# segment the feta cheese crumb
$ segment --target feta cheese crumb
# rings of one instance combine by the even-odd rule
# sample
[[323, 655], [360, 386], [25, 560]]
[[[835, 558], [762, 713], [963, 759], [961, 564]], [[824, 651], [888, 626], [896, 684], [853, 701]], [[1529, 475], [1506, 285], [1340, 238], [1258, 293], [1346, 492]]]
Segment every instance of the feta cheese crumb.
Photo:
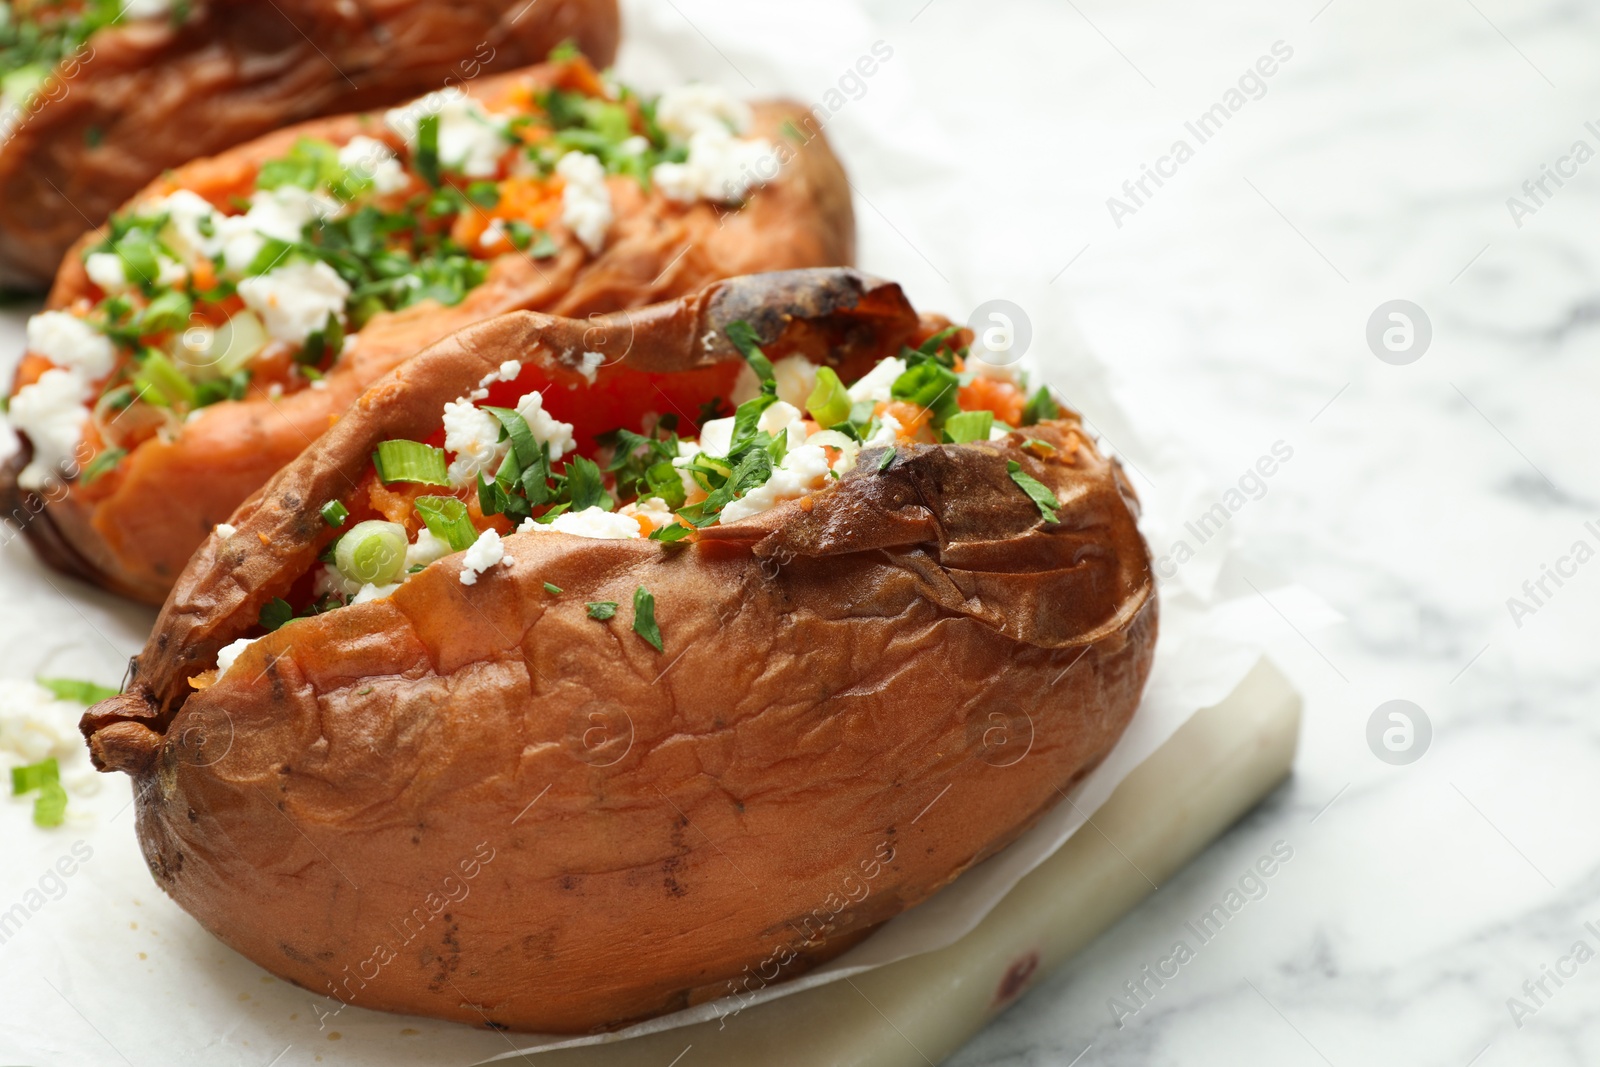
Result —
[[404, 107], [391, 110], [386, 114], [386, 125], [403, 137], [414, 153], [417, 147], [417, 132], [422, 118], [430, 114], [438, 115], [438, 156], [442, 166], [471, 178], [488, 178], [494, 176], [509, 145], [504, 120], [486, 111], [483, 106], [455, 86], [429, 94]]
[[295, 344], [304, 344], [308, 337], [324, 327], [330, 315], [343, 322], [345, 304], [350, 294], [349, 285], [325, 262], [308, 263], [296, 260], [260, 276], [245, 279], [238, 284], [237, 291], [246, 306], [261, 316], [269, 333], [276, 339]]
[[234, 641], [220, 650], [217, 657], [217, 669], [219, 678], [231, 668], [243, 651], [260, 638], [245, 638]]
[[614, 217], [610, 192], [606, 184], [604, 166], [599, 159], [584, 152], [572, 151], [562, 157], [554, 170], [566, 182], [562, 194], [562, 222], [592, 254], [598, 254], [604, 246], [605, 237]]
[[584, 351], [580, 357], [579, 371], [592, 386], [595, 382], [598, 370], [605, 362], [605, 358], [600, 352]]
[[731, 441], [736, 419], [732, 417], [708, 421], [702, 425], [698, 451], [713, 457], [726, 457], [731, 447]]
[[681, 163], [660, 163], [652, 171], [652, 181], [669, 200], [686, 203], [702, 199], [715, 203], [735, 204], [744, 200], [752, 189], [765, 185], [778, 175], [779, 163], [773, 144], [764, 139], [738, 139], [723, 128], [707, 128], [695, 133], [689, 140], [687, 159]]
[[124, 0], [121, 11], [123, 18], [127, 20], [152, 19], [164, 17], [171, 11], [171, 0]]
[[480, 574], [506, 559], [502, 542], [497, 531], [490, 529], [481, 533], [476, 541], [465, 552], [463, 558], [463, 567], [459, 577], [462, 585], [475, 585]]
[[338, 151], [338, 162], [354, 175], [371, 181], [376, 192], [381, 195], [389, 195], [405, 189], [410, 183], [410, 179], [393, 151], [381, 141], [362, 135], [356, 135]]
[[26, 328], [27, 349], [61, 367], [79, 371], [91, 381], [110, 374], [115, 364], [115, 349], [110, 339], [85, 320], [64, 311], [47, 311], [31, 316]]
[[677, 86], [666, 90], [658, 100], [656, 111], [657, 122], [663, 131], [686, 139], [701, 131], [712, 130], [730, 133], [743, 133], [748, 127], [753, 115], [750, 106], [719, 86], [695, 83]]
[[677, 518], [671, 508], [663, 498], [652, 496], [629, 504], [619, 509], [618, 514], [638, 518], [645, 518], [657, 529], [673, 524]]
[[829, 464], [823, 448], [816, 445], [803, 445], [787, 453], [782, 463], [765, 484], [749, 491], [742, 497], [729, 503], [720, 514], [722, 523], [733, 522], [765, 512], [780, 502], [796, 498], [825, 486], [829, 480]]
[[59, 368], [53, 368], [44, 372], [38, 380], [17, 391], [10, 400], [9, 419], [15, 429], [26, 434], [33, 447], [32, 459], [18, 476], [18, 485], [24, 489], [37, 492], [44, 488], [47, 478], [53, 473], [58, 477], [70, 465], [74, 466], [75, 453], [82, 437], [82, 429], [90, 414], [86, 404], [90, 394], [88, 383], [79, 372]]
[[817, 365], [802, 355], [790, 355], [773, 363], [773, 372], [777, 387], [777, 394], [780, 399], [804, 411], [811, 394], [815, 390], [818, 373]]
[[434, 536], [425, 526], [418, 532], [416, 540], [407, 548], [405, 556], [405, 569], [408, 573], [410, 568], [416, 566], [426, 566], [454, 552], [448, 542]]
[[15, 757], [24, 763], [34, 763], [53, 756], [64, 766], [84, 748], [75, 724], [82, 710], [57, 699], [47, 690], [30, 680], [0, 678], [0, 752]]
[[878, 431], [872, 435], [863, 445], [867, 446], [894, 446], [905, 428], [893, 414], [885, 412], [880, 418], [880, 425]]
[[555, 460], [575, 449], [575, 440], [573, 436], [573, 425], [559, 421], [547, 413], [543, 408], [542, 393], [532, 392], [519, 399], [516, 409], [528, 424], [534, 440], [538, 443], [548, 445], [550, 460]]
[[898, 358], [892, 357], [881, 361], [868, 373], [847, 389], [847, 393], [852, 403], [871, 402], [886, 402], [892, 399], [891, 390], [894, 383], [906, 370], [906, 363]]
[[[85, 271], [92, 282], [111, 296], [123, 294], [136, 288], [138, 284], [128, 279], [122, 258], [113, 252], [91, 253], [85, 260]], [[157, 254], [157, 277], [139, 279], [140, 283], [147, 282], [163, 286], [174, 286], [182, 282], [187, 276], [187, 271], [177, 262], [165, 255]]]
[[547, 524], [529, 518], [518, 527], [518, 533], [541, 532], [560, 532], [593, 539], [636, 539], [644, 537], [641, 528], [632, 516], [621, 512], [614, 513], [605, 511], [599, 507], [591, 507], [577, 513], [569, 512], [563, 513]]
[[215, 526], [215, 532], [219, 538], [225, 539], [233, 536], [237, 531], [235, 527], [227, 523], [220, 523]]
[[453, 486], [460, 487], [476, 484], [477, 475], [482, 473], [492, 477], [509, 447], [509, 441], [500, 442], [501, 425], [493, 415], [475, 406], [469, 399], [463, 398], [445, 404], [443, 418], [445, 437], [444, 448], [455, 456], [449, 465], [448, 476]]
[[350, 606], [387, 598], [399, 588], [401, 583], [397, 582], [380, 586], [369, 583], [364, 584], [350, 602]]

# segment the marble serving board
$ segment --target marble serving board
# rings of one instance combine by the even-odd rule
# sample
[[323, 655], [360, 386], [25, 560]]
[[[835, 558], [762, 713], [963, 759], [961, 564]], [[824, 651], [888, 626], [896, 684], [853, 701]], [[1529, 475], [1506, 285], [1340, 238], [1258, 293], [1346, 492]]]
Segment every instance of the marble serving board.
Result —
[[[541, 1067], [714, 1067], [759, 1064], [768, 1067], [911, 1067], [937, 1063], [1025, 994], [1031, 986], [1108, 928], [1174, 874], [1287, 777], [1297, 749], [1301, 705], [1299, 695], [1271, 663], [1263, 658], [1226, 700], [1197, 714], [1120, 784], [1086, 827], [1018, 884], [975, 930], [947, 948], [749, 1008], [723, 1019], [612, 1043], [557, 1050], [526, 1057], [509, 1050], [500, 1060], [532, 1062]], [[1152, 972], [1129, 974], [1138, 991], [1097, 989], [1081, 995], [1101, 999], [1115, 993], [1131, 1015], [1159, 999], [1163, 972], [1171, 978], [1252, 901], [1248, 888], [1176, 936], [1186, 948], [1151, 961]], [[1277, 862], [1268, 853], [1257, 872], [1263, 890]]]

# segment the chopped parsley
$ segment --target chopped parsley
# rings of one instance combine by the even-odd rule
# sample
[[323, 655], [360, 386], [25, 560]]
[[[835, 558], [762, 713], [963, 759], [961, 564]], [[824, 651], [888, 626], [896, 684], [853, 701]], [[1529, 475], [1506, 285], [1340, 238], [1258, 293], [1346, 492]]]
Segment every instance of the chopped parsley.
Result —
[[1057, 511], [1062, 505], [1053, 492], [1046, 486], [1022, 470], [1020, 463], [1014, 460], [1007, 460], [1007, 469], [1011, 478], [1035, 504], [1046, 521], [1054, 523], [1059, 521]]
[[660, 629], [655, 618], [655, 598], [644, 586], [639, 586], [634, 593], [634, 617], [633, 628], [636, 633], [659, 652], [663, 650], [663, 642]]
[[605, 621], [614, 617], [618, 606], [616, 602], [590, 602], [585, 604], [589, 618], [601, 621]]
[[49, 691], [59, 700], [77, 703], [87, 706], [119, 695], [120, 690], [81, 680], [56, 678], [39, 678], [38, 684]]

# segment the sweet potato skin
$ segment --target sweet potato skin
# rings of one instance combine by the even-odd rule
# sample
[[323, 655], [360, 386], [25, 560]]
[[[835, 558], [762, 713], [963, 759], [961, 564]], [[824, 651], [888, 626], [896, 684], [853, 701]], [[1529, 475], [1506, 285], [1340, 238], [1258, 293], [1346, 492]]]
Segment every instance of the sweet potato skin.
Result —
[[[517, 254], [497, 259], [488, 280], [453, 308], [430, 302], [374, 317], [325, 379], [325, 388], [305, 390], [274, 400], [255, 390], [248, 399], [205, 407], [175, 440], [149, 440], [136, 449], [113, 479], [89, 494], [75, 484], [24, 525], [32, 541], [48, 562], [129, 597], [159, 605], [205, 535], [273, 474], [319, 437], [362, 391], [405, 359], [465, 326], [509, 311], [533, 310], [571, 317], [645, 306], [696, 291], [719, 279], [759, 272], [851, 264], [856, 230], [845, 174], [824, 139], [817, 136], [798, 146], [776, 180], [755, 192], [741, 209], [675, 204], [623, 177], [609, 180], [617, 219], [599, 256], [589, 256], [567, 235], [557, 256], [537, 263]], [[181, 187], [223, 198], [251, 178], [261, 162], [283, 155], [303, 135], [344, 142], [365, 128], [359, 116], [340, 116], [283, 130], [212, 159], [197, 161], [152, 184], [146, 195], [160, 195]], [[806, 115], [802, 105], [782, 101], [756, 104], [750, 133], [777, 142]], [[88, 236], [67, 256], [48, 302], [52, 309], [69, 306], [90, 291], [79, 253], [93, 238]], [[0, 475], [0, 514], [40, 510], [19, 498], [12, 484], [20, 463]], [[526, 73], [515, 73], [471, 82], [466, 88], [473, 95], [493, 100]]]
[[[505, 538], [511, 562], [461, 586], [459, 557], [424, 570], [389, 598], [294, 623], [254, 644], [216, 684], [188, 696], [188, 683], [326, 543], [314, 509], [385, 435], [425, 428], [437, 404], [510, 353], [534, 349], [553, 365], [575, 325], [519, 314], [479, 325], [433, 348], [372, 389], [336, 431], [286, 469], [235, 517], [236, 537], [207, 542], [168, 602], [126, 695], [91, 709], [83, 724], [97, 762], [135, 774], [140, 842], [158, 883], [220, 938], [276, 974], [347, 1003], [523, 1030], [583, 1033], [784, 979], [834, 955], [1012, 840], [1111, 748], [1135, 709], [1149, 668], [1158, 624], [1148, 552], [1135, 526], [1137, 506], [1115, 463], [1097, 455], [1071, 415], [988, 445], [908, 447], [880, 474], [875, 449], [833, 490], [723, 528], [685, 548], [534, 533]], [[810, 272], [770, 282], [747, 278], [629, 326], [637, 368], [711, 371], [732, 356], [700, 332], [747, 311], [754, 284], [770, 284], [774, 315], [757, 328], [775, 351], [787, 336], [841, 341], [846, 365], [891, 353], [916, 320], [896, 288], [840, 272]], [[1007, 459], [1020, 463], [1065, 503], [1051, 526], [1006, 477]], [[659, 653], [628, 627], [637, 587], [652, 591], [665, 648]], [[609, 623], [589, 619], [584, 604], [608, 599], [624, 606]], [[1021, 448], [1025, 435], [1056, 446], [1048, 462]]]
[[39, 289], [48, 285], [68, 247], [163, 171], [317, 116], [387, 105], [436, 88], [543, 60], [553, 47], [572, 38], [599, 67], [611, 63], [621, 31], [617, 0], [472, 0], [443, 4], [406, 0], [366, 0], [359, 4], [312, 0], [279, 0], [270, 4], [238, 0], [199, 0], [184, 23], [135, 22], [93, 36], [86, 56], [67, 65], [40, 105], [0, 149], [0, 288]]

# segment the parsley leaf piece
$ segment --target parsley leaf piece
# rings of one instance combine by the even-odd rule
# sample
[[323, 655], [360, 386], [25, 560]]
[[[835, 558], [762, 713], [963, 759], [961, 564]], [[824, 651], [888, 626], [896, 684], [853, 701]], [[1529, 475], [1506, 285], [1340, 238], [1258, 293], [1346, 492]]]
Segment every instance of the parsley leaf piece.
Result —
[[550, 582], [547, 581], [543, 583], [544, 590], [551, 595], [559, 595], [563, 592], [562, 588], [557, 586]]
[[654, 615], [655, 605], [654, 595], [640, 585], [634, 595], [634, 617], [633, 628], [636, 633], [659, 652], [664, 650], [661, 632]]
[[881, 473], [887, 470], [893, 463], [897, 456], [897, 448], [891, 447], [886, 450], [877, 467], [877, 472]]
[[1014, 460], [1007, 460], [1007, 469], [1011, 478], [1035, 504], [1046, 521], [1054, 523], [1059, 521], [1056, 510], [1063, 505], [1050, 489], [1022, 470], [1020, 463]]
[[747, 361], [760, 381], [774, 380], [773, 366], [759, 346], [757, 334], [747, 321], [737, 320], [728, 324], [724, 331], [728, 339]]
[[269, 632], [273, 632], [280, 628], [294, 618], [294, 612], [290, 604], [282, 598], [274, 598], [261, 607], [257, 622]]
[[616, 602], [588, 602], [586, 606], [588, 617], [600, 621], [610, 620], [615, 614], [618, 606]]
[[1021, 423], [1026, 427], [1044, 421], [1060, 418], [1061, 409], [1052, 396], [1047, 386], [1042, 386], [1031, 395], [1024, 407]]

